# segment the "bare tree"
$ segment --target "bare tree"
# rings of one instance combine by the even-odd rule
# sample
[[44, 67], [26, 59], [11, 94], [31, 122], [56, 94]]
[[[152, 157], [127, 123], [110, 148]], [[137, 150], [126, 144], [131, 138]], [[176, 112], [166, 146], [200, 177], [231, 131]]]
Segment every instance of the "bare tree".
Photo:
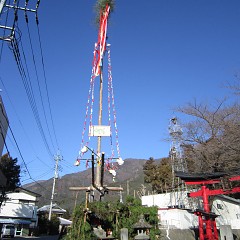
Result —
[[235, 104], [227, 105], [226, 99], [216, 103], [215, 107], [207, 104], [199, 103], [195, 100], [193, 103], [189, 103], [183, 107], [178, 107], [177, 111], [192, 117], [191, 121], [183, 124], [184, 131], [183, 138], [183, 143], [184, 155], [187, 161], [189, 171], [200, 172], [205, 172], [224, 171], [239, 168], [240, 166], [240, 120], [239, 122], [240, 112], [239, 105]]

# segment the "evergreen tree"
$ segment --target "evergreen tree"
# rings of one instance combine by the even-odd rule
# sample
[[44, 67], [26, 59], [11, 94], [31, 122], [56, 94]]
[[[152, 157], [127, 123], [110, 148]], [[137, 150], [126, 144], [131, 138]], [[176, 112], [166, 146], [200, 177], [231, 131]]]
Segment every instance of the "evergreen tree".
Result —
[[88, 209], [85, 209], [85, 206], [83, 204], [76, 208], [74, 212], [73, 219], [73, 223], [69, 233], [64, 238], [68, 240], [75, 239], [89, 240], [93, 238], [93, 227], [97, 227], [99, 224], [106, 232], [109, 228], [112, 232], [114, 237], [120, 238], [120, 232], [121, 228], [127, 228], [129, 233], [129, 240], [133, 240], [137, 233], [134, 232], [133, 225], [139, 221], [140, 214], [141, 215], [145, 216], [145, 221], [152, 225], [152, 229], [150, 231], [150, 239], [157, 239], [156, 236], [160, 234], [159, 230], [157, 226], [158, 222], [157, 211], [157, 207], [143, 207], [140, 200], [136, 199], [131, 196], [127, 196], [126, 203], [114, 202], [93, 202], [88, 204]]
[[[147, 162], [146, 160], [146, 162], [143, 166], [144, 178], [144, 182], [147, 183], [152, 183], [155, 177], [156, 171], [157, 166], [156, 165], [154, 160], [151, 156]], [[154, 190], [153, 188], [152, 190]]]
[[17, 158], [14, 159], [7, 154], [6, 154], [1, 157], [0, 166], [0, 168], [2, 172], [5, 176], [7, 178], [7, 182], [5, 190], [6, 192], [10, 191], [14, 191], [16, 188], [20, 186], [20, 167], [21, 166], [17, 165]]
[[161, 159], [160, 163], [156, 164], [153, 158], [151, 158], [143, 165], [144, 179], [145, 183], [149, 183], [151, 186], [153, 191], [160, 193], [168, 191], [171, 187], [172, 179], [172, 173], [170, 160], [169, 158], [165, 158]]
[[156, 180], [152, 183], [153, 185], [153, 187], [157, 193], [161, 193], [169, 191], [170, 188], [171, 190], [172, 180], [172, 169], [171, 165], [170, 158], [162, 158], [157, 168], [157, 176]]

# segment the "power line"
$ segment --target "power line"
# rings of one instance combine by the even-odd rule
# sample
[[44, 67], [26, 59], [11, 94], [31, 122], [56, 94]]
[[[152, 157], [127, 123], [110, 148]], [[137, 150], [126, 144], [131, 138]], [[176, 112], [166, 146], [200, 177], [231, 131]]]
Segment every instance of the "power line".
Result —
[[48, 165], [38, 157], [36, 151], [33, 146], [32, 144], [32, 140], [31, 142], [30, 139], [27, 133], [19, 116], [10, 97], [10, 95], [9, 95], [5, 85], [1, 77], [0, 76], [0, 80], [4, 89], [4, 93], [5, 92], [8, 99], [10, 103], [11, 104], [15, 114], [18, 120], [21, 127], [22, 127], [23, 131], [26, 136], [27, 140], [28, 140], [29, 144], [33, 150], [36, 156], [36, 158], [49, 168], [52, 168]]
[[[14, 13], [14, 18], [12, 30], [11, 35], [8, 39], [11, 40], [10, 43], [12, 49], [11, 49], [14, 55], [16, 63], [25, 88], [30, 104], [32, 110], [39, 130], [44, 143], [46, 148], [48, 152], [51, 157], [51, 159], [53, 155], [51, 151], [40, 120], [39, 111], [38, 111], [36, 102], [30, 79], [28, 68], [23, 46], [22, 45], [21, 36], [21, 32], [18, 27], [18, 10], [25, 10], [25, 15], [27, 11], [29, 11], [37, 13], [37, 10], [39, 6], [40, 0], [38, 0], [36, 6], [36, 10], [28, 9], [27, 7], [28, 1], [25, 2], [25, 8], [23, 8], [19, 7], [19, 0], [15, 0], [17, 1], [14, 1], [13, 6], [9, 5], [4, 5], [9, 9], [13, 9]], [[27, 23], [30, 44], [32, 52], [33, 60], [33, 61], [38, 82], [39, 91], [44, 114], [51, 141], [53, 143], [49, 129], [47, 121], [46, 114], [43, 102], [40, 85], [38, 77], [37, 69], [34, 55], [32, 42], [31, 40], [30, 31]], [[21, 49], [22, 47], [22, 52], [24, 59], [25, 65], [25, 69], [22, 61], [18, 43], [20, 43]], [[18, 41], [16, 36], [19, 33], [19, 37]], [[28, 20], [26, 14], [26, 20]], [[53, 148], [54, 150], [54, 146], [53, 144]]]
[[32, 177], [25, 161], [22, 154], [18, 144], [11, 128], [10, 124], [9, 123], [9, 128], [13, 138], [16, 145], [21, 158], [24, 164], [26, 170], [28, 174], [30, 179], [43, 188], [48, 191], [50, 190], [47, 189], [38, 182]]
[[28, 70], [27, 63], [24, 51], [22, 44], [21, 39], [19, 40], [21, 44], [24, 61], [26, 66], [27, 76], [26, 75], [21, 59], [18, 43], [16, 40], [16, 38], [15, 36], [11, 42], [12, 49], [11, 49], [14, 55], [18, 68], [19, 72], [23, 82], [25, 90], [26, 91], [29, 102], [35, 118], [37, 125], [41, 135], [46, 148], [48, 152], [52, 159], [53, 154], [52, 154], [45, 135], [44, 132], [40, 119], [39, 113], [37, 107], [35, 98], [32, 87]]
[[41, 40], [39, 24], [38, 16], [36, 15], [37, 30], [38, 34], [39, 46], [40, 46], [41, 58], [43, 69], [43, 73], [45, 82], [45, 86], [46, 90], [48, 103], [50, 115], [53, 131], [55, 139], [58, 149], [59, 149], [59, 146], [57, 138], [55, 129], [53, 119], [51, 107], [49, 95], [49, 91], [48, 90], [46, 74], [44, 61], [43, 54], [43, 52]]
[[[36, 123], [46, 148], [48, 152], [51, 157], [53, 156], [44, 131], [41, 121], [39, 113], [36, 102], [36, 97], [33, 90], [32, 86], [26, 58], [23, 47], [21, 37], [21, 32], [18, 26], [18, 9], [24, 9], [19, 7], [19, 0], [16, 0], [13, 7], [9, 5], [5, 7], [14, 8], [14, 16], [13, 29], [10, 40], [11, 50], [14, 55], [15, 60], [28, 98]], [[25, 15], [26, 19], [27, 25], [28, 34], [31, 50], [33, 63], [34, 65], [37, 82], [43, 111], [49, 136], [50, 137], [53, 149], [54, 149], [54, 145], [52, 139], [45, 109], [43, 102], [43, 96], [41, 90], [38, 72], [34, 54], [32, 40], [28, 23], [27, 15]], [[54, 136], [58, 148], [58, 143], [54, 126], [50, 101], [47, 84], [46, 74], [44, 62], [43, 53], [40, 34], [38, 23], [37, 14], [36, 16], [38, 31], [38, 36], [42, 62], [44, 78], [45, 82], [45, 86], [50, 114]], [[31, 176], [26, 163], [24, 160], [14, 135], [10, 126], [9, 126], [11, 133], [24, 164], [24, 165], [29, 176], [34, 182], [35, 180]], [[38, 0], [37, 3], [35, 12], [37, 13], [37, 9], [41, 0]], [[26, 5], [29, 1], [26, 1], [25, 6], [25, 14], [27, 10]], [[2, 43], [1, 54], [2, 55], [3, 44]], [[22, 48], [20, 53], [19, 45]], [[23, 55], [24, 61], [21, 60]], [[18, 33], [18, 39], [16, 38]]]
[[31, 50], [32, 56], [32, 58], [34, 66], [37, 82], [39, 92], [40, 96], [41, 103], [46, 124], [49, 135], [53, 148], [54, 150], [54, 145], [52, 139], [49, 127], [47, 119], [46, 114], [45, 108], [43, 102], [43, 98], [41, 89], [40, 84], [38, 72], [35, 59], [35, 54], [34, 54], [32, 41], [29, 27], [27, 14], [25, 14], [26, 23], [27, 27], [28, 36]]

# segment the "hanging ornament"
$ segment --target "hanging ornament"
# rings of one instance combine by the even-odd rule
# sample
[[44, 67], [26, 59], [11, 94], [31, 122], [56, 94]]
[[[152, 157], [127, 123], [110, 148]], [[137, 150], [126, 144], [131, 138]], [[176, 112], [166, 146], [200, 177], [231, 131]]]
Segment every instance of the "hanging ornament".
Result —
[[124, 162], [122, 158], [121, 157], [117, 159], [118, 166], [119, 164], [120, 166], [124, 164]]

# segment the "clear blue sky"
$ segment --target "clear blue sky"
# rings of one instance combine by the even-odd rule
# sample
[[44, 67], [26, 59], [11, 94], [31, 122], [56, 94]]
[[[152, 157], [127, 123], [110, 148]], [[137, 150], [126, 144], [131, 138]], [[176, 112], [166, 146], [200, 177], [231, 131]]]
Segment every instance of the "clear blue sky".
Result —
[[[203, 0], [199, 1], [185, 0], [153, 0], [149, 1], [137, 0], [116, 0], [116, 9], [111, 15], [108, 31], [108, 41], [111, 45], [111, 51], [112, 69], [119, 136], [119, 141], [122, 158], [139, 158], [146, 159], [150, 157], [159, 158], [167, 156], [170, 144], [164, 141], [168, 134], [169, 119], [175, 115], [173, 107], [182, 106], [195, 98], [199, 101], [214, 101], [230, 93], [222, 86], [228, 81], [234, 81], [234, 75], [240, 71], [240, 0]], [[39, 22], [48, 89], [54, 125], [62, 159], [60, 176], [70, 173], [77, 172], [85, 169], [84, 164], [79, 167], [72, 166], [79, 152], [92, 66], [93, 50], [94, 44], [97, 40], [97, 29], [94, 23], [95, 14], [92, 8], [96, 0], [70, 1], [46, 1], [42, 0], [39, 9]], [[50, 179], [53, 175], [54, 161], [49, 155], [44, 145], [32, 113], [29, 102], [12, 53], [4, 42], [0, 66], [0, 76], [4, 85], [0, 82], [2, 95], [13, 132], [32, 178], [36, 180], [43, 179]], [[19, 27], [22, 33], [22, 41], [28, 60], [30, 74], [42, 121], [44, 121], [31, 53], [26, 25], [24, 19], [24, 14], [19, 11]], [[39, 75], [40, 86], [44, 91], [44, 81], [34, 16], [29, 13], [29, 23]], [[9, 131], [7, 145], [12, 157], [17, 157], [21, 166], [23, 161]], [[28, 174], [22, 172], [22, 184], [30, 182]], [[55, 155], [57, 149], [52, 149], [45, 125], [43, 124], [51, 150]], [[42, 91], [44, 102], [48, 111], [46, 92]], [[7, 12], [3, 13], [1, 22], [2, 26]], [[98, 114], [96, 109], [93, 114]]]

